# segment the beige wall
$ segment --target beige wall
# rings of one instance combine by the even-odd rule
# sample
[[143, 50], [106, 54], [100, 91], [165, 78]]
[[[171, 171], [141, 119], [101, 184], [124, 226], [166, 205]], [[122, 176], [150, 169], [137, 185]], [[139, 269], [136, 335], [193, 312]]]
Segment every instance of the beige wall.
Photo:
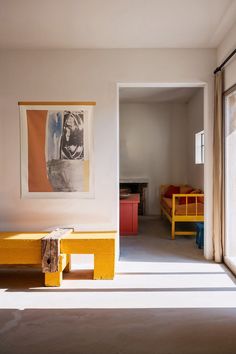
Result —
[[[211, 49], [120, 49], [115, 50], [28, 50], [10, 51], [4, 50], [0, 52], [0, 199], [0, 229], [5, 230], [38, 230], [59, 225], [78, 224], [80, 229], [103, 228], [118, 228], [118, 182], [119, 178], [118, 149], [117, 82], [137, 83], [187, 83], [206, 82], [208, 86], [206, 92], [207, 103], [206, 110], [206, 122], [209, 131], [208, 140], [210, 147], [212, 140], [212, 72], [216, 65], [216, 51]], [[20, 199], [20, 148], [19, 113], [17, 104], [18, 100], [59, 100], [94, 100], [98, 103], [95, 109], [94, 130], [95, 190], [95, 198], [90, 200], [78, 200]], [[211, 147], [207, 153], [211, 160]], [[208, 187], [211, 188], [211, 178], [209, 177]], [[211, 177], [211, 164], [208, 173]], [[209, 207], [211, 202], [209, 195]]]
[[204, 190], [204, 164], [195, 164], [195, 134], [203, 130], [204, 128], [204, 110], [203, 93], [203, 89], [199, 89], [190, 100], [187, 105], [187, 136], [186, 134], [187, 140], [187, 180], [188, 184], [194, 187]]
[[147, 213], [152, 215], [156, 214], [160, 214], [159, 203], [159, 186], [162, 184], [171, 183], [175, 184], [182, 183], [186, 183], [186, 104], [156, 103], [157, 104], [134, 103], [126, 103], [120, 105], [120, 174], [121, 178], [141, 177], [148, 178], [149, 181], [147, 201]]
[[187, 115], [186, 104], [173, 103], [171, 106], [171, 135], [170, 139], [171, 149], [171, 160], [170, 181], [167, 183], [178, 184], [183, 184], [187, 183], [186, 159], [187, 139], [186, 141], [187, 125]]

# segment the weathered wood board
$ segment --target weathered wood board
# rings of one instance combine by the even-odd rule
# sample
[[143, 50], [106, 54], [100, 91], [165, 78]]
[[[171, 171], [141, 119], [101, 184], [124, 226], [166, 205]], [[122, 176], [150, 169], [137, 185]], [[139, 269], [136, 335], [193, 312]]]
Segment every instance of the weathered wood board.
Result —
[[42, 265], [42, 272], [44, 273], [53, 272], [57, 272], [59, 269], [60, 244], [60, 242], [61, 238], [66, 236], [70, 234], [73, 230], [74, 229], [67, 229], [63, 228], [65, 229], [57, 229], [53, 231], [44, 237], [41, 241], [41, 245]]

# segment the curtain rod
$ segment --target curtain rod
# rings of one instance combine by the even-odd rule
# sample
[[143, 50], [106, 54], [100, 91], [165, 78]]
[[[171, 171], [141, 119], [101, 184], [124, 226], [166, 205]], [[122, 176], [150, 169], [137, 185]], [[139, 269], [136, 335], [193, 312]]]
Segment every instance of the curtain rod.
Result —
[[222, 70], [222, 69], [225, 65], [236, 53], [236, 49], [234, 49], [230, 54], [223, 62], [220, 66], [215, 69], [214, 74], [216, 74], [218, 72]]

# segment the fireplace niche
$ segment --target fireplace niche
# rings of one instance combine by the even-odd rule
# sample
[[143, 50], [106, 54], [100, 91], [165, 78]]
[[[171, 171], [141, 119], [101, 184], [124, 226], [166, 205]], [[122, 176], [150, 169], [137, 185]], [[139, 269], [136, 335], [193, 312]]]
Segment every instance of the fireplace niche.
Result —
[[148, 183], [145, 179], [145, 181], [125, 180], [121, 179], [123, 180], [120, 180], [120, 189], [124, 189], [128, 191], [130, 193], [135, 194], [133, 193], [138, 193], [140, 196], [140, 202], [138, 208], [138, 215], [146, 215], [146, 211], [147, 193]]

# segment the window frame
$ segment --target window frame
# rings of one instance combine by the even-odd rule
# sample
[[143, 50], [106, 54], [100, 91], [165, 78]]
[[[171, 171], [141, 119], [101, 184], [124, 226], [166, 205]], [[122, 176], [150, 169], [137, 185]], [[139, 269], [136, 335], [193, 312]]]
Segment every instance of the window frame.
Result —
[[195, 165], [204, 164], [205, 145], [204, 142], [204, 130], [198, 131], [200, 132], [195, 133]]

